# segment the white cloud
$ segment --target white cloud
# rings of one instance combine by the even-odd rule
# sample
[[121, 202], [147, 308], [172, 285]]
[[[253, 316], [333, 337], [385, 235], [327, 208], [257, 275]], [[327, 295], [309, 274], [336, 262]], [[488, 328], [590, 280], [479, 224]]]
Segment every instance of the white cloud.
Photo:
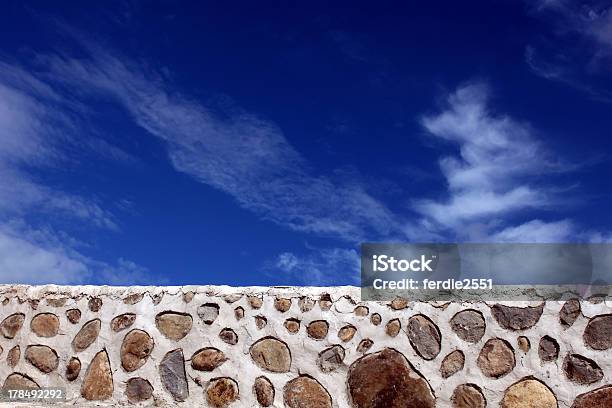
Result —
[[539, 220], [533, 220], [517, 226], [508, 227], [494, 234], [490, 239], [493, 242], [532, 243], [555, 243], [566, 242], [576, 235], [573, 223], [569, 220], [564, 220], [552, 222], [546, 222]]
[[274, 273], [275, 278], [280, 282], [286, 281], [295, 284], [296, 281], [308, 285], [318, 286], [333, 285], [342, 282], [347, 282], [347, 278], [351, 284], [358, 284], [360, 275], [360, 263], [358, 251], [352, 249], [336, 248], [327, 248], [325, 249], [314, 249], [309, 253], [305, 255], [296, 255], [291, 252], [286, 252], [279, 255], [273, 264], [267, 267], [268, 271]]

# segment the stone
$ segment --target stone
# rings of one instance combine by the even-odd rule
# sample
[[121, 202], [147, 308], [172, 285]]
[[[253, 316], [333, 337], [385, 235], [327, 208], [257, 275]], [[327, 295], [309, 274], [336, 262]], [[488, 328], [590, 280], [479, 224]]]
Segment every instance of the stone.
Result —
[[451, 397], [452, 405], [453, 408], [485, 408], [487, 405], [486, 400], [480, 388], [473, 384], [460, 384], [455, 389]]
[[244, 318], [245, 314], [245, 309], [240, 306], [234, 309], [234, 314], [237, 321], [238, 319], [238, 321]]
[[221, 408], [227, 407], [239, 398], [239, 389], [236, 381], [228, 377], [223, 377], [221, 378], [216, 378], [211, 380], [206, 390], [207, 401], [210, 407]]
[[370, 320], [373, 325], [377, 326], [381, 324], [382, 320], [381, 315], [377, 313], [375, 313], [371, 315], [371, 319]]
[[169, 351], [163, 358], [159, 365], [160, 378], [163, 386], [168, 391], [175, 401], [180, 402], [184, 401], [189, 397], [189, 392], [182, 349], [174, 349], [176, 350]]
[[81, 369], [81, 364], [80, 360], [76, 357], [71, 357], [69, 361], [66, 366], [65, 374], [66, 378], [69, 382], [71, 382], [77, 379], [80, 373]]
[[46, 301], [47, 305], [51, 306], [52, 307], [63, 307], [67, 301], [69, 299], [65, 297], [61, 297], [59, 298], [47, 298]]
[[571, 299], [565, 302], [559, 313], [559, 318], [560, 322], [563, 327], [568, 328], [572, 326], [579, 316], [581, 312], [581, 305], [579, 299]]
[[310, 323], [307, 328], [307, 332], [308, 336], [314, 339], [318, 340], [322, 340], [327, 336], [329, 328], [329, 324], [324, 320], [315, 320]]
[[299, 299], [298, 304], [299, 308], [302, 313], [305, 313], [313, 309], [315, 305], [315, 301], [309, 297], [304, 296]]
[[284, 325], [288, 332], [294, 334], [298, 332], [299, 332], [300, 326], [300, 321], [296, 319], [292, 318], [285, 320]]
[[315, 379], [306, 375], [302, 375], [288, 382], [285, 386], [283, 392], [284, 403], [287, 408], [332, 408], [332, 398], [326, 389]]
[[225, 328], [220, 331], [219, 336], [221, 340], [228, 344], [232, 345], [236, 345], [238, 342], [238, 336], [235, 332], [235, 331], [229, 328]]
[[612, 407], [612, 385], [607, 385], [602, 387], [577, 396], [571, 408], [589, 408]]
[[101, 308], [103, 304], [102, 299], [98, 297], [91, 297], [88, 302], [88, 305], [89, 309], [93, 312], [98, 312]]
[[319, 353], [317, 361], [318, 365], [323, 372], [330, 372], [335, 370], [339, 368], [343, 363], [345, 356], [345, 351], [343, 347], [339, 345], [335, 345], [328, 348]]
[[110, 363], [107, 352], [104, 348], [96, 354], [89, 365], [85, 374], [81, 387], [81, 395], [88, 400], [105, 400], [111, 398], [114, 390], [112, 373]]
[[70, 309], [66, 311], [66, 316], [69, 322], [73, 324], [77, 324], [80, 320], [81, 316], [81, 311], [78, 309]]
[[605, 315], [598, 315], [589, 320], [583, 334], [583, 338], [586, 345], [596, 350], [606, 350], [612, 347], [612, 314]]
[[126, 385], [125, 394], [129, 402], [133, 403], [133, 404], [149, 400], [152, 396], [153, 392], [153, 387], [149, 381], [143, 378], [139, 377], [134, 377], [127, 380]]
[[158, 329], [166, 338], [176, 341], [180, 340], [186, 336], [191, 331], [193, 322], [191, 315], [184, 313], [167, 311], [169, 312], [163, 312], [156, 315], [155, 322]]
[[72, 342], [72, 346], [75, 351], [78, 352], [84, 351], [86, 349], [96, 340], [99, 334], [101, 326], [101, 321], [98, 319], [94, 319], [84, 324], [80, 330], [75, 336]]
[[392, 337], [396, 337], [399, 333], [401, 329], [401, 324], [399, 319], [391, 319], [387, 324], [385, 328], [385, 331], [388, 336]]
[[360, 353], [364, 353], [368, 351], [373, 345], [374, 343], [372, 339], [367, 338], [361, 340], [356, 349], [356, 351]]
[[124, 304], [131, 305], [137, 304], [138, 303], [144, 298], [144, 294], [142, 293], [134, 293], [136, 294], [131, 294], [127, 296], [123, 299]]
[[445, 379], [449, 377], [462, 370], [464, 366], [465, 361], [465, 357], [463, 352], [459, 350], [455, 350], [443, 358], [440, 368], [441, 377]]
[[558, 357], [559, 353], [559, 345], [557, 341], [553, 338], [549, 336], [545, 335], [540, 340], [538, 350], [538, 355], [542, 362], [556, 361]]
[[486, 324], [483, 315], [479, 311], [471, 309], [467, 309], [462, 311], [461, 311], [454, 315], [450, 322], [451, 327], [454, 333], [461, 339], [467, 342], [474, 343], [478, 343], [485, 334]]
[[504, 396], [500, 404], [500, 408], [557, 408], [557, 399], [550, 389], [544, 383], [532, 378], [526, 378], [512, 385], [506, 389]]
[[320, 310], [324, 311], [328, 311], [332, 308], [333, 302], [331, 296], [328, 294], [322, 294], [319, 299], [319, 306]]
[[55, 350], [45, 345], [30, 345], [26, 348], [25, 355], [25, 359], [40, 371], [46, 374], [56, 370], [59, 364], [59, 359]]
[[15, 345], [15, 346], [11, 348], [7, 354], [7, 363], [10, 367], [14, 368], [17, 364], [20, 358], [21, 354], [20, 346], [19, 345]]
[[207, 303], [198, 307], [197, 314], [202, 319], [205, 324], [210, 325], [216, 320], [219, 314], [219, 305], [212, 303]]
[[526, 353], [530, 350], [531, 344], [530, 346], [530, 341], [527, 337], [523, 336], [519, 336], [517, 339], [517, 343], [519, 348], [520, 349], [525, 353]]
[[270, 372], [281, 373], [288, 372], [291, 364], [291, 353], [289, 348], [284, 342], [272, 337], [266, 337], [255, 342], [250, 349], [250, 355], [254, 362], [261, 368]]
[[124, 313], [113, 318], [110, 323], [111, 329], [115, 332], [119, 332], [128, 328], [132, 326], [136, 319], [136, 314], [132, 313]]
[[134, 329], [125, 336], [121, 346], [120, 353], [122, 367], [127, 371], [131, 372], [143, 366], [146, 362], [154, 348], [154, 342], [152, 337], [147, 332], [138, 329]]
[[276, 298], [274, 302], [274, 306], [279, 312], [284, 313], [286, 312], [290, 309], [291, 305], [291, 299], [285, 298]]
[[31, 329], [33, 333], [40, 337], [54, 337], [58, 333], [60, 324], [59, 319], [55, 314], [49, 313], [40, 313], [33, 318], [31, 322]]
[[400, 310], [404, 309], [408, 307], [408, 300], [404, 298], [398, 297], [397, 297], [393, 299], [389, 305], [393, 310]]
[[255, 316], [255, 323], [257, 328], [259, 329], [263, 329], [267, 324], [267, 319], [265, 316], [259, 315], [257, 316]]
[[355, 327], [351, 325], [348, 325], [341, 328], [338, 333], [338, 337], [339, 337], [341, 341], [346, 342], [350, 341], [354, 336], [357, 331]]
[[496, 378], [502, 377], [512, 371], [516, 364], [514, 352], [509, 343], [502, 339], [494, 338], [487, 341], [481, 350], [477, 359], [477, 365], [487, 377]]
[[368, 315], [369, 313], [369, 308], [365, 306], [357, 306], [356, 308], [355, 306], [354, 312], [355, 316], [362, 317], [364, 317]]
[[350, 367], [347, 381], [349, 394], [354, 408], [375, 408], [408, 407], [431, 408], [435, 407], [435, 398], [427, 381], [415, 370], [402, 353], [390, 348], [386, 348], [381, 351], [366, 355], [355, 361]]
[[36, 299], [29, 299], [28, 302], [33, 310], [37, 310], [38, 306], [40, 302], [40, 300]]
[[196, 294], [192, 291], [189, 291], [183, 294], [183, 301], [186, 303], [190, 303], [193, 299], [195, 295]]
[[423, 358], [427, 360], [430, 360], [434, 358], [439, 354], [441, 347], [441, 334], [438, 328], [429, 318], [424, 315], [420, 314], [411, 317], [408, 322], [407, 333], [410, 343], [416, 352]]
[[543, 312], [544, 305], [543, 303], [535, 307], [522, 307], [508, 306], [497, 304], [491, 307], [492, 315], [501, 327], [508, 330], [525, 330], [534, 326], [539, 320]]
[[195, 352], [191, 359], [191, 365], [193, 369], [200, 371], [205, 371], [209, 372], [214, 370], [228, 360], [223, 352], [215, 348], [211, 347], [207, 347], [199, 350]]
[[3, 320], [0, 324], [0, 331], [5, 338], [9, 339], [13, 339], [22, 327], [25, 319], [25, 314], [21, 313], [14, 313]]
[[24, 374], [18, 373], [12, 373], [8, 375], [3, 384], [3, 389], [40, 389], [39, 385], [30, 377]]
[[258, 403], [263, 407], [269, 407], [273, 405], [275, 396], [275, 389], [272, 383], [265, 376], [261, 376], [256, 378], [253, 389]]
[[563, 362], [563, 370], [570, 381], [580, 384], [591, 384], [600, 381], [603, 377], [603, 371], [595, 361], [583, 356], [576, 354], [567, 354]]
[[227, 304], [228, 303], [231, 304], [236, 302], [242, 298], [243, 296], [243, 294], [237, 293], [233, 294], [228, 294], [223, 296], [223, 298]]
[[153, 304], [156, 305], [160, 303], [164, 296], [164, 292], [160, 292], [158, 293], [149, 293], [149, 297], [151, 298]]
[[263, 298], [261, 295], [255, 296], [256, 295], [251, 295], [246, 297], [249, 304], [252, 309], [259, 309], [262, 307], [263, 303]]

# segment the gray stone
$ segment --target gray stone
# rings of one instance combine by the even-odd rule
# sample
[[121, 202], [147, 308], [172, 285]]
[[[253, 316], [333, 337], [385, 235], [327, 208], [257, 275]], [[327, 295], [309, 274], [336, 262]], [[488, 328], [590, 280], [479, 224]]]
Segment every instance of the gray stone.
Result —
[[407, 334], [410, 342], [415, 351], [422, 357], [427, 360], [430, 360], [434, 358], [439, 354], [441, 347], [441, 334], [438, 328], [429, 318], [424, 315], [420, 314], [411, 317], [408, 322]]
[[135, 377], [129, 379], [126, 384], [126, 388], [125, 393], [127, 398], [129, 402], [133, 403], [137, 403], [145, 401], [151, 398], [153, 391], [153, 387], [148, 380], [139, 377]]
[[571, 299], [566, 301], [560, 311], [559, 316], [560, 321], [561, 325], [566, 328], [571, 327], [579, 316], [581, 312], [581, 305], [579, 299]]
[[207, 303], [200, 306], [197, 311], [198, 315], [203, 321], [205, 324], [210, 325], [216, 320], [219, 314], [219, 305], [214, 303]]
[[583, 356], [576, 354], [567, 354], [563, 362], [563, 370], [570, 381], [580, 384], [591, 384], [600, 381], [603, 377], [603, 371], [595, 361]]
[[556, 361], [558, 357], [559, 353], [559, 345], [557, 341], [551, 337], [546, 335], [541, 338], [539, 344], [538, 350], [538, 354], [541, 360], [541, 361], [545, 362]]
[[164, 387], [171, 395], [175, 401], [181, 402], [186, 400], [189, 396], [189, 392], [186, 374], [183, 354], [182, 349], [177, 349], [171, 351], [166, 354], [160, 363], [159, 368], [161, 381]]
[[596, 316], [590, 319], [584, 331], [583, 338], [586, 345], [596, 350], [606, 350], [612, 347], [612, 314], [608, 314], [606, 315], [602, 315]]
[[484, 335], [486, 326], [485, 321], [483, 316], [478, 310], [468, 309], [459, 312], [451, 319], [450, 324], [452, 329], [459, 338], [470, 343], [477, 343]]
[[507, 306], [499, 304], [495, 304], [491, 309], [492, 315], [501, 327], [508, 330], [525, 330], [534, 326], [539, 320], [543, 312], [544, 305], [543, 303], [535, 307], [523, 307]]
[[335, 345], [328, 348], [319, 353], [317, 362], [320, 368], [323, 372], [330, 372], [335, 370], [339, 368], [343, 363], [345, 356], [345, 351], [343, 347], [339, 345]]

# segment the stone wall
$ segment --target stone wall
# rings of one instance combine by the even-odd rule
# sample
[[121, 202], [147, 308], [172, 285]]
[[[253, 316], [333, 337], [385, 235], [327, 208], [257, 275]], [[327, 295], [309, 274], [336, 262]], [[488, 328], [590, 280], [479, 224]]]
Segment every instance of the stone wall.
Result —
[[534, 303], [421, 303], [397, 299], [390, 303], [359, 302], [359, 289], [351, 287], [327, 288], [137, 287], [128, 288], [0, 286], [0, 378], [5, 388], [28, 387], [64, 387], [68, 393], [66, 405], [82, 407], [123, 405], [205, 407], [252, 407], [265, 406], [299, 408], [352, 407], [366, 408], [421, 407], [612, 407], [612, 302], [600, 300]]

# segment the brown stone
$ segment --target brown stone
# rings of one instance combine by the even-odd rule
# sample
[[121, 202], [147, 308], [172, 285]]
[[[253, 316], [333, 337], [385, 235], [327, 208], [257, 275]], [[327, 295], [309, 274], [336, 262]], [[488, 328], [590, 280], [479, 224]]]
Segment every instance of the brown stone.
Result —
[[606, 350], [612, 347], [612, 314], [608, 314], [606, 315], [602, 315], [596, 316], [590, 319], [584, 331], [583, 338], [586, 345], [596, 350]]
[[49, 313], [40, 313], [33, 318], [31, 322], [31, 329], [33, 333], [40, 337], [53, 337], [58, 334], [60, 324], [59, 319], [55, 314]]
[[528, 408], [532, 407], [543, 408], [557, 408], [557, 402], [556, 398], [550, 389], [543, 383], [535, 379], [528, 377], [508, 387], [500, 404], [500, 408]]
[[434, 358], [439, 354], [441, 347], [441, 334], [438, 328], [429, 318], [421, 314], [412, 316], [408, 321], [407, 334], [410, 342], [415, 351], [422, 357], [427, 360], [430, 360]]
[[154, 342], [147, 332], [138, 329], [134, 329], [125, 336], [121, 346], [120, 354], [122, 366], [126, 371], [131, 372], [139, 368], [145, 364], [154, 347]]
[[0, 324], [0, 331], [5, 338], [9, 339], [13, 339], [22, 327], [25, 319], [25, 314], [21, 313], [14, 313], [3, 320]]
[[125, 394], [129, 402], [133, 403], [137, 403], [145, 401], [151, 398], [153, 391], [153, 387], [148, 380], [139, 377], [135, 377], [129, 379], [126, 384]]
[[291, 299], [287, 298], [276, 298], [274, 303], [274, 307], [279, 311], [282, 313], [286, 312], [290, 309], [291, 305]]
[[450, 323], [452, 329], [459, 338], [470, 343], [477, 343], [484, 336], [486, 325], [483, 315], [479, 311], [471, 309], [466, 309], [455, 314]]
[[212, 371], [224, 363], [227, 359], [224, 353], [216, 348], [208, 347], [199, 350], [195, 352], [191, 359], [191, 365], [193, 369], [200, 371], [205, 371], [209, 372]]
[[288, 408], [332, 408], [332, 398], [326, 389], [315, 379], [311, 377], [303, 375], [296, 378], [290, 381], [285, 385], [283, 395], [285, 406]]
[[371, 323], [376, 326], [380, 325], [382, 321], [381, 315], [377, 313], [375, 313], [371, 315]]
[[8, 375], [3, 384], [3, 389], [40, 389], [39, 385], [30, 377], [26, 375], [19, 373], [12, 373]]
[[210, 325], [216, 320], [219, 314], [219, 305], [214, 303], [207, 303], [198, 307], [197, 314], [202, 319], [205, 324]]
[[76, 357], [72, 357], [67, 364], [66, 367], [65, 375], [67, 380], [71, 382], [77, 379], [80, 373], [81, 369], [81, 364], [80, 360]]
[[508, 330], [525, 330], [531, 328], [538, 322], [543, 312], [544, 305], [543, 303], [535, 307], [523, 307], [507, 306], [499, 304], [495, 304], [491, 309], [492, 315], [501, 327]]
[[89, 347], [97, 338], [100, 331], [101, 325], [101, 321], [98, 319], [94, 319], [84, 324], [80, 330], [75, 336], [72, 342], [72, 346], [74, 350], [78, 352], [83, 351]]
[[455, 350], [444, 357], [440, 367], [440, 373], [443, 378], [447, 378], [462, 370], [464, 366], [465, 361], [465, 357], [463, 352], [459, 350]]
[[361, 340], [356, 349], [356, 351], [360, 353], [364, 353], [368, 351], [373, 345], [374, 343], [372, 339], [367, 338]]
[[61, 297], [59, 298], [47, 298], [46, 301], [47, 305], [51, 306], [52, 307], [63, 307], [67, 301], [69, 299], [65, 297]]
[[257, 328], [259, 329], [263, 329], [267, 324], [267, 319], [265, 316], [259, 315], [257, 316], [255, 316], [255, 323]]
[[228, 344], [233, 345], [237, 344], [238, 342], [238, 336], [235, 332], [235, 331], [229, 328], [225, 328], [220, 331], [219, 336], [221, 340]]
[[318, 340], [322, 340], [327, 336], [329, 328], [329, 324], [324, 320], [315, 320], [308, 325], [307, 330], [308, 336], [314, 339]]
[[391, 337], [396, 337], [399, 333], [401, 329], [401, 324], [399, 319], [391, 319], [387, 324], [385, 328], [386, 334], [390, 336]]
[[343, 347], [339, 345], [335, 345], [328, 348], [319, 353], [317, 361], [318, 365], [323, 372], [330, 372], [335, 370], [340, 367], [343, 363], [345, 356], [345, 351]]
[[259, 296], [251, 295], [252, 296], [247, 296], [247, 300], [249, 304], [252, 309], [259, 309], [262, 307], [263, 303], [263, 298], [260, 294]]
[[509, 343], [502, 339], [494, 338], [487, 341], [481, 350], [477, 360], [477, 365], [486, 376], [494, 378], [498, 378], [502, 377], [510, 372], [514, 369], [516, 363], [513, 349], [512, 348]]
[[66, 315], [69, 322], [73, 324], [77, 324], [80, 320], [81, 316], [81, 311], [78, 309], [71, 309], [66, 311]]
[[350, 341], [354, 336], [357, 331], [355, 327], [351, 325], [348, 325], [341, 328], [338, 333], [338, 337], [339, 337], [341, 341], [346, 342]]
[[114, 332], [118, 332], [126, 329], [132, 326], [136, 319], [136, 314], [132, 313], [124, 313], [113, 318], [110, 324], [111, 328]]
[[305, 313], [313, 309], [315, 304], [315, 301], [309, 297], [304, 296], [299, 299], [298, 304], [299, 307], [302, 313]]
[[298, 332], [299, 332], [300, 326], [300, 321], [294, 318], [290, 318], [290, 319], [285, 320], [284, 325], [288, 332], [294, 334]]
[[435, 404], [435, 398], [427, 381], [418, 373], [401, 353], [393, 349], [386, 348], [382, 351], [366, 355], [353, 363], [349, 368], [348, 381], [348, 389], [354, 408], [379, 408], [406, 407], [433, 408]]
[[81, 386], [81, 395], [88, 400], [105, 400], [111, 398], [113, 393], [113, 378], [109, 359], [106, 350], [103, 349], [95, 355], [88, 367]]
[[259, 340], [252, 345], [250, 349], [250, 354], [254, 362], [261, 368], [272, 372], [281, 373], [288, 372], [291, 364], [291, 353], [288, 347], [284, 342], [272, 337], [267, 337]]
[[15, 345], [15, 346], [11, 348], [7, 354], [7, 364], [11, 367], [15, 367], [17, 364], [20, 358], [21, 354], [20, 346], [19, 345]]
[[31, 364], [42, 372], [45, 373], [49, 373], [57, 369], [59, 362], [58, 356], [55, 350], [45, 345], [31, 345], [26, 348], [25, 355], [25, 359]]
[[576, 354], [568, 354], [563, 361], [563, 369], [568, 379], [573, 382], [581, 384], [591, 384], [600, 381], [603, 377], [603, 371], [595, 361], [583, 356]]
[[183, 301], [186, 303], [190, 303], [193, 299], [195, 295], [196, 294], [192, 291], [189, 291], [183, 294]]
[[182, 349], [176, 349], [167, 353], [162, 360], [159, 366], [159, 369], [161, 381], [164, 387], [171, 395], [175, 401], [184, 401], [189, 397], [189, 392]]
[[261, 376], [255, 379], [254, 386], [254, 392], [258, 403], [263, 407], [269, 407], [273, 405], [275, 396], [275, 389], [272, 383], [265, 376]]
[[167, 312], [163, 312], [156, 315], [155, 322], [158, 329], [164, 336], [172, 340], [177, 341], [183, 338], [191, 331], [193, 322], [191, 315], [183, 313], [169, 311]]
[[487, 405], [486, 400], [480, 388], [474, 384], [461, 384], [456, 387], [451, 398], [453, 408], [485, 408]]
[[559, 314], [559, 318], [561, 325], [567, 328], [572, 326], [580, 314], [581, 312], [581, 305], [579, 299], [571, 299], [566, 301], [561, 309]]
[[322, 294], [319, 299], [319, 306], [320, 310], [325, 311], [326, 311], [330, 310], [333, 304], [332, 297], [328, 294]]
[[28, 302], [30, 306], [33, 310], [37, 310], [38, 306], [40, 302], [40, 300], [38, 299], [29, 299]]
[[236, 381], [228, 377], [223, 377], [211, 380], [206, 390], [207, 401], [210, 406], [217, 408], [223, 408], [228, 406], [239, 398], [239, 389]]
[[137, 304], [138, 303], [143, 299], [144, 295], [143, 293], [134, 293], [136, 294], [131, 294], [127, 296], [123, 299], [124, 304], [131, 305]]
[[395, 297], [391, 302], [389, 306], [394, 310], [400, 310], [404, 309], [408, 307], [408, 300], [404, 298], [399, 297]]
[[558, 357], [559, 353], [559, 345], [556, 340], [549, 336], [545, 335], [540, 340], [538, 350], [538, 354], [542, 362], [556, 361]]
[[607, 385], [580, 395], [576, 398], [571, 408], [591, 408], [612, 407], [612, 385]]
[[88, 302], [88, 305], [89, 309], [93, 312], [98, 312], [101, 308], [103, 304], [102, 299], [98, 297], [91, 297]]
[[234, 313], [236, 320], [240, 320], [244, 318], [245, 314], [245, 311], [243, 307], [239, 306], [234, 309]]
[[519, 336], [517, 339], [517, 343], [519, 348], [520, 349], [525, 353], [527, 353], [530, 349], [531, 346], [530, 341], [527, 337], [523, 336]]
[[239, 293], [236, 293], [232, 294], [227, 294], [223, 296], [223, 298], [225, 301], [227, 303], [231, 304], [236, 302], [242, 298], [243, 296], [243, 294]]
[[356, 306], [354, 310], [354, 314], [359, 317], [363, 317], [368, 315], [369, 313], [369, 308], [365, 306]]

